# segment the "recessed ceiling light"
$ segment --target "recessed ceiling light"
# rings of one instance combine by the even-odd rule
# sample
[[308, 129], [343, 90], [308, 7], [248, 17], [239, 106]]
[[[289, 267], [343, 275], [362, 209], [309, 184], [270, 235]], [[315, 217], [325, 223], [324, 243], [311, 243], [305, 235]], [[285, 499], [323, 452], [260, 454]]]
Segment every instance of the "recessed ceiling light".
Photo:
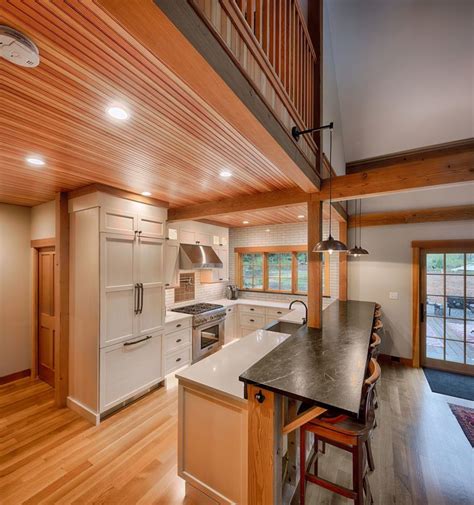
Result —
[[45, 165], [45, 161], [40, 157], [36, 156], [30, 156], [26, 157], [26, 162], [31, 165], [34, 166], [43, 166]]
[[243, 224], [249, 224], [249, 221], [243, 220], [245, 221], [242, 221]]
[[109, 116], [115, 119], [121, 120], [125, 120], [129, 118], [129, 113], [123, 107], [116, 105], [107, 108], [106, 111]]
[[144, 196], [148, 197], [152, 195], [152, 193], [147, 191], [144, 191], [140, 194], [143, 196]]
[[298, 219], [304, 219], [305, 217], [305, 215], [298, 215], [298, 217], [297, 215]]
[[232, 173], [229, 171], [228, 171], [225, 170], [220, 172], [220, 177], [224, 178], [228, 178], [232, 177]]
[[272, 231], [269, 229], [264, 230], [267, 232], [268, 232]]

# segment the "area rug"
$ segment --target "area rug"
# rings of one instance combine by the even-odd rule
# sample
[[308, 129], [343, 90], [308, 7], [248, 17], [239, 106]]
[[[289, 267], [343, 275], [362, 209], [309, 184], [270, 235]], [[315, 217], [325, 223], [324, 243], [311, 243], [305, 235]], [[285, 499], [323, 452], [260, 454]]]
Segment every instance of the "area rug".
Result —
[[474, 447], [474, 409], [458, 405], [449, 404], [450, 407], [472, 447]]
[[474, 401], [474, 376], [469, 376], [426, 368], [423, 368], [424, 372], [431, 389], [433, 392]]

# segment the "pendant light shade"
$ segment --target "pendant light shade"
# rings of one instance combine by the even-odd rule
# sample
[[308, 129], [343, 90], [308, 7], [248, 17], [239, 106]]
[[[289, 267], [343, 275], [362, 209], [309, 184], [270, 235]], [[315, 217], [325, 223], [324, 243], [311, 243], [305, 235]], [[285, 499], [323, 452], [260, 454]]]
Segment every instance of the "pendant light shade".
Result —
[[320, 241], [313, 247], [313, 252], [321, 253], [328, 252], [330, 255], [334, 252], [341, 252], [346, 253], [348, 250], [346, 245], [342, 242], [333, 238], [331, 233], [332, 219], [332, 124], [331, 122], [330, 133], [329, 160], [329, 230], [328, 239]]
[[318, 242], [313, 249], [313, 252], [321, 252], [319, 253], [328, 252], [330, 255], [334, 252], [347, 252], [347, 246], [342, 242], [333, 238], [330, 234], [327, 239], [322, 241]]

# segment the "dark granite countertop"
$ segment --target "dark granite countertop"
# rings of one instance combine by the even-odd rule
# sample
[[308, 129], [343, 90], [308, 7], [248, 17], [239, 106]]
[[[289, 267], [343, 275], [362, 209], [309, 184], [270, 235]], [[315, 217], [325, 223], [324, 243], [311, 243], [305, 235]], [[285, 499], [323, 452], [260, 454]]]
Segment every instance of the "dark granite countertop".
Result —
[[304, 326], [294, 335], [281, 344], [243, 373], [238, 379], [247, 384], [252, 384], [295, 399], [329, 408], [334, 408], [353, 416], [358, 416], [362, 391], [366, 371], [368, 352], [372, 330], [375, 303], [352, 301], [343, 302], [335, 301], [323, 311], [323, 329], [312, 329]]

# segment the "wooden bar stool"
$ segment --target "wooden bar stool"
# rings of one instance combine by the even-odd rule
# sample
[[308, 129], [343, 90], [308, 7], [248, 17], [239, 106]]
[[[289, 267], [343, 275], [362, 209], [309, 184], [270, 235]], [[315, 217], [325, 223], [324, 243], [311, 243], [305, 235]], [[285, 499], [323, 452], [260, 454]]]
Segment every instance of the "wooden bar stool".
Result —
[[380, 309], [376, 309], [374, 313], [374, 318], [381, 318], [381, 316], [382, 314]]
[[373, 331], [378, 332], [382, 330], [383, 330], [383, 324], [381, 320], [382, 319], [375, 319], [373, 327]]
[[376, 310], [380, 310], [382, 307], [379, 303], [375, 303], [375, 308]]
[[[374, 426], [373, 388], [380, 377], [380, 367], [375, 359], [371, 359], [369, 365], [370, 375], [366, 380], [364, 386], [364, 395], [359, 422], [346, 416], [339, 416], [335, 418], [315, 418], [300, 427], [300, 505], [304, 505], [305, 499], [306, 481], [311, 482], [353, 500], [355, 505], [362, 505], [366, 497], [372, 505], [373, 501], [367, 476], [368, 471], [367, 462], [367, 441]], [[319, 455], [318, 446], [319, 440], [352, 453], [353, 481], [352, 490], [318, 476], [318, 463]], [[306, 457], [306, 432], [314, 433], [314, 455], [310, 462], [309, 468], [314, 461], [314, 473], [307, 472]]]

